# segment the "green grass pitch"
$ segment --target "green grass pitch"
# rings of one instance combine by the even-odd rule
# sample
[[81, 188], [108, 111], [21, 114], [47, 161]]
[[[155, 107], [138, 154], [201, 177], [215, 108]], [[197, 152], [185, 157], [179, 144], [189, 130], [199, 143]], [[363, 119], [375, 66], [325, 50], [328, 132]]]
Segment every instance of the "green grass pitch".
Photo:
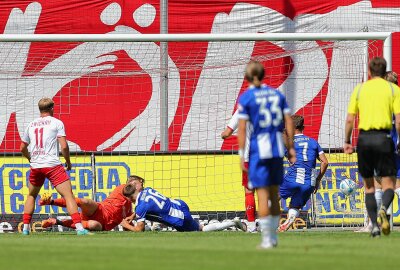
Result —
[[272, 270], [281, 269], [317, 269], [321, 270], [340, 269], [397, 269], [400, 246], [400, 232], [394, 232], [388, 237], [383, 236], [379, 239], [371, 239], [368, 234], [341, 231], [331, 232], [325, 232], [306, 231], [280, 234], [279, 247], [273, 250], [257, 250], [256, 247], [260, 240], [260, 234], [252, 234], [236, 232], [195, 233], [155, 232], [138, 233], [118, 232], [99, 233], [91, 236], [77, 236], [72, 234], [52, 233], [40, 233], [23, 236], [19, 234], [0, 234], [0, 265], [2, 270], [15, 269], [39, 269], [43, 270], [58, 269], [105, 269], [109, 270], [120, 269], [188, 270], [195, 269], [268, 269]]

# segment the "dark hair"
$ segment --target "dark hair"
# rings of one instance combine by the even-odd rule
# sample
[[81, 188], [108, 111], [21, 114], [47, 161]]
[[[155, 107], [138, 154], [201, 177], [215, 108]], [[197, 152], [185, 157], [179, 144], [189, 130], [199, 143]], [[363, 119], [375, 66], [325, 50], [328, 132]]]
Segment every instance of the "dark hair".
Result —
[[293, 123], [295, 127], [295, 129], [302, 131], [304, 130], [304, 117], [299, 115], [292, 115], [291, 117], [293, 121]]
[[136, 187], [134, 185], [128, 184], [123, 188], [123, 194], [124, 196], [129, 198], [135, 193], [136, 189]]
[[261, 86], [261, 81], [263, 80], [265, 72], [263, 65], [259, 62], [255, 61], [252, 61], [247, 65], [246, 69], [245, 76], [247, 80], [248, 81], [253, 84], [257, 87]]
[[128, 184], [133, 181], [136, 180], [140, 182], [142, 184], [144, 184], [145, 181], [146, 180], [141, 177], [136, 175], [132, 175], [128, 177], [127, 184]]
[[385, 75], [384, 79], [397, 85], [398, 85], [398, 76], [396, 72], [392, 71], [389, 71], [385, 73]]
[[385, 59], [381, 57], [375, 57], [369, 61], [369, 70], [372, 77], [376, 77], [377, 76], [382, 78], [385, 76], [387, 64]]

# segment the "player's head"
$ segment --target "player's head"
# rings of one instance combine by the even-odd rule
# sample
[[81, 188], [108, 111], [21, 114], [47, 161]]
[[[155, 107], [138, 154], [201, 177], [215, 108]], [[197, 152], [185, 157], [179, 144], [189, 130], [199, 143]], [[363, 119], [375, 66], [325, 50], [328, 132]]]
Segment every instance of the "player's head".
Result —
[[130, 184], [135, 186], [137, 188], [135, 189], [142, 190], [144, 187], [145, 178], [144, 180], [142, 177], [136, 175], [132, 175], [130, 176], [129, 176], [126, 184], [128, 185]]
[[54, 103], [54, 101], [52, 99], [48, 98], [45, 97], [45, 98], [40, 99], [38, 103], [39, 110], [41, 114], [46, 113], [53, 115]]
[[247, 66], [245, 72], [245, 74], [246, 80], [252, 84], [257, 87], [261, 86], [261, 83], [264, 77], [264, 73], [265, 73], [263, 65], [259, 62], [255, 61], [251, 61]]
[[389, 71], [385, 73], [385, 75], [384, 79], [397, 85], [398, 85], [398, 76], [396, 72], [392, 71]]
[[385, 59], [381, 57], [375, 57], [369, 61], [369, 75], [372, 77], [379, 77], [384, 78], [386, 72], [386, 68], [387, 64]]
[[136, 189], [136, 185], [132, 184], [127, 184], [123, 189], [123, 195], [129, 199], [133, 202], [135, 202], [137, 194], [141, 191], [139, 191]]
[[291, 116], [295, 129], [296, 130], [302, 132], [304, 129], [304, 117], [300, 115], [293, 115]]

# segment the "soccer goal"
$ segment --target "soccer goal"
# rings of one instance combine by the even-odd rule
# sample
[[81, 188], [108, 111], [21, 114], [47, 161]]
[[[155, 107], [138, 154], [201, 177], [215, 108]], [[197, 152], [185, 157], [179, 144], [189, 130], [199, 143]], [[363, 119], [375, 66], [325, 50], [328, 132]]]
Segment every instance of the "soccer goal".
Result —
[[[42, 97], [52, 97], [55, 102], [55, 116], [64, 122], [73, 158], [73, 169], [69, 172], [76, 195], [101, 201], [118, 185], [124, 183], [129, 175], [140, 175], [146, 179], [146, 184], [168, 196], [184, 199], [201, 220], [223, 219], [238, 216], [244, 218], [244, 196], [235, 135], [223, 141], [220, 136], [234, 112], [237, 98], [247, 87], [243, 74], [244, 68], [251, 59], [264, 63], [266, 71], [265, 83], [283, 91], [293, 112], [305, 116], [306, 134], [318, 140], [327, 153], [331, 164], [319, 190], [304, 210], [308, 212], [300, 223], [310, 226], [359, 226], [364, 221], [364, 198], [361, 180], [358, 175], [355, 155], [349, 156], [342, 153], [341, 148], [344, 141], [344, 122], [350, 93], [356, 84], [367, 79], [367, 62], [371, 57], [384, 55], [391, 70], [391, 33], [359, 32], [355, 33], [217, 34], [162, 34], [158, 35], [118, 34], [72, 35], [66, 34], [0, 35], [0, 126], [0, 175], [1, 231], [14, 230], [22, 219], [23, 205], [26, 194], [29, 165], [19, 154], [20, 137], [27, 125], [38, 115], [37, 102]], [[358, 190], [347, 198], [339, 191], [340, 180], [349, 177], [358, 183]], [[43, 207], [37, 206], [34, 221], [50, 215], [63, 216], [66, 210], [49, 206]], [[47, 182], [42, 190], [59, 196]], [[282, 201], [282, 209], [287, 209], [288, 202]], [[393, 209], [398, 212], [397, 198]]]

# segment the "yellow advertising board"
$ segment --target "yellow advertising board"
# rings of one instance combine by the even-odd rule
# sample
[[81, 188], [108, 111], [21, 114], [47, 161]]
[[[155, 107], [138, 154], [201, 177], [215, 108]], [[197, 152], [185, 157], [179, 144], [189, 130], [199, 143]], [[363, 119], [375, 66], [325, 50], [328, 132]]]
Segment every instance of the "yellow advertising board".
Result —
[[[166, 154], [168, 155], [116, 156], [96, 156], [96, 201], [102, 201], [118, 184], [125, 183], [128, 175], [136, 174], [146, 179], [146, 186], [151, 186], [167, 196], [185, 200], [193, 211], [244, 211], [244, 197], [239, 166], [239, 160], [237, 155], [216, 155]], [[362, 187], [362, 181], [358, 174], [356, 164], [355, 155], [349, 156], [342, 154], [328, 154], [330, 165], [320, 189], [313, 199], [317, 222], [329, 224], [348, 223], [362, 223], [364, 210], [364, 195]], [[0, 208], [2, 214], [23, 214], [23, 206], [27, 190], [27, 181], [29, 174], [29, 164], [21, 157], [0, 157]], [[77, 156], [72, 158], [73, 168], [69, 173], [75, 195], [79, 197], [92, 198], [93, 186], [93, 172], [89, 156]], [[357, 182], [358, 190], [347, 198], [339, 189], [340, 180], [344, 178], [351, 178]], [[36, 213], [64, 213], [66, 210], [51, 206], [36, 206]], [[399, 201], [395, 196], [394, 211], [395, 222], [400, 222]], [[42, 192], [51, 192], [54, 197], [60, 196], [46, 180]], [[282, 208], [286, 210], [288, 202], [282, 201]], [[311, 206], [310, 201], [303, 210], [308, 210]]]

